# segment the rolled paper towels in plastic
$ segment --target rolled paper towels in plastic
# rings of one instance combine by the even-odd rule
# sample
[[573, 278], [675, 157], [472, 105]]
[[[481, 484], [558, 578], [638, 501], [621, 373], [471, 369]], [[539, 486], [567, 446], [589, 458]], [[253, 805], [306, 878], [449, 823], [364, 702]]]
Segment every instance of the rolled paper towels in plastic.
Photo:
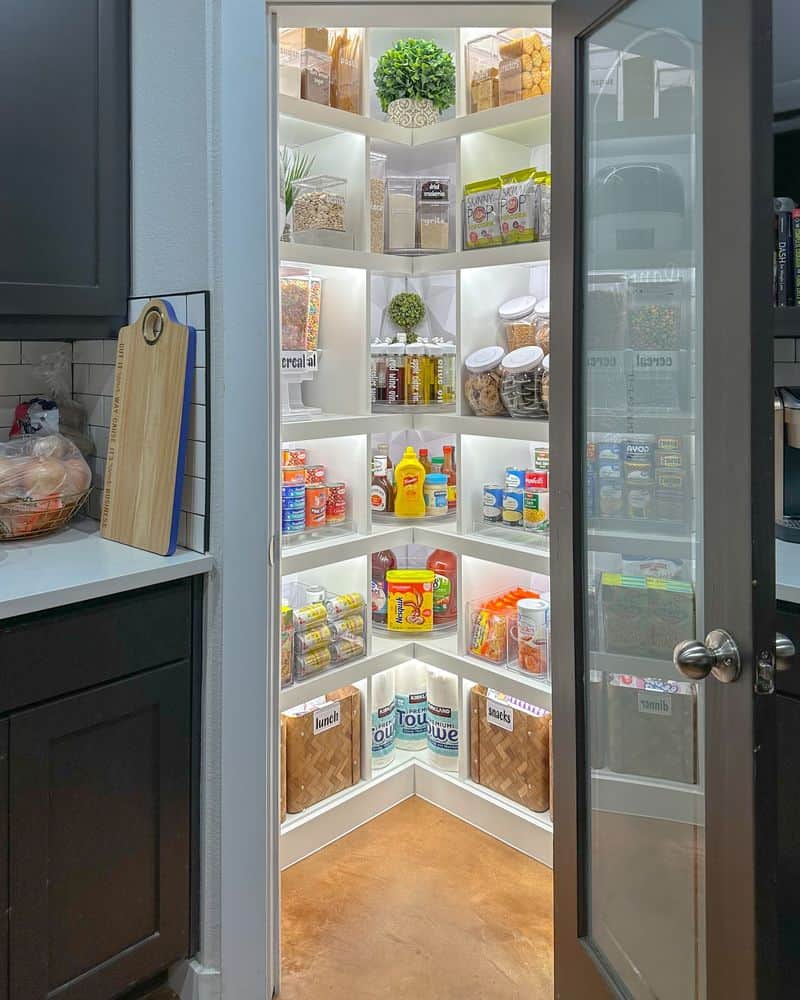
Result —
[[434, 668], [427, 668], [427, 722], [428, 748], [432, 762], [446, 770], [458, 770], [459, 737], [458, 680], [456, 676]]
[[372, 745], [372, 762], [374, 768], [380, 768], [390, 763], [395, 757], [395, 731], [396, 725], [395, 682], [394, 671], [390, 669], [374, 676], [372, 680], [372, 704], [371, 711]]
[[396, 744], [399, 749], [410, 750], [424, 749], [427, 745], [427, 671], [424, 664], [416, 660], [411, 660], [395, 668], [396, 728]]

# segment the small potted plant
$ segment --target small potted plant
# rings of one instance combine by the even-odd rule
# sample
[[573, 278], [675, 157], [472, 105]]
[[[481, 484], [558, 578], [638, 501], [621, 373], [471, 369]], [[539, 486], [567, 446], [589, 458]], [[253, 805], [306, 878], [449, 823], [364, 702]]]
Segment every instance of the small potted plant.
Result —
[[289, 241], [291, 230], [291, 213], [293, 205], [294, 185], [308, 176], [313, 167], [315, 157], [302, 154], [287, 146], [282, 146], [280, 150], [280, 168], [281, 198], [284, 208], [284, 221], [281, 238], [282, 241]]
[[455, 67], [452, 55], [433, 42], [422, 39], [405, 39], [397, 42], [380, 57], [374, 75], [376, 93], [382, 109], [393, 123], [406, 127], [418, 127], [433, 124], [438, 120], [440, 113], [455, 103]]
[[390, 300], [387, 311], [389, 320], [404, 334], [404, 342], [411, 344], [418, 340], [416, 330], [424, 319], [426, 314], [426, 308], [423, 300], [419, 294], [410, 292], [402, 292], [397, 294]]

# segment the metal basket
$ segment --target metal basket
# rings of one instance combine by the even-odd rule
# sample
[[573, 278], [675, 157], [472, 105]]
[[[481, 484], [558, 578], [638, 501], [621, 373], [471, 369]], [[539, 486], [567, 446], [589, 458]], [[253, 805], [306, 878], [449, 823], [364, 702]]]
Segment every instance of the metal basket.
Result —
[[0, 541], [11, 541], [48, 534], [65, 525], [80, 511], [87, 501], [92, 488], [80, 493], [36, 499], [22, 499], [0, 502]]

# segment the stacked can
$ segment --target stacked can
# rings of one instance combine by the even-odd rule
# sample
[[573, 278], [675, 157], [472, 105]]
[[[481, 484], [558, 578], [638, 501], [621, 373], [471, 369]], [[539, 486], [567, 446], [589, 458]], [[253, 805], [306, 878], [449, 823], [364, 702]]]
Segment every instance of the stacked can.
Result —
[[638, 520], [649, 520], [653, 513], [653, 467], [655, 440], [652, 436], [638, 435], [625, 441], [624, 447], [625, 517]]
[[534, 465], [533, 469], [526, 470], [524, 480], [524, 492], [523, 527], [525, 531], [537, 533], [549, 533], [549, 448], [539, 447], [534, 450]]
[[281, 488], [282, 516], [282, 533], [288, 534], [305, 531], [306, 519], [306, 484], [284, 484]]

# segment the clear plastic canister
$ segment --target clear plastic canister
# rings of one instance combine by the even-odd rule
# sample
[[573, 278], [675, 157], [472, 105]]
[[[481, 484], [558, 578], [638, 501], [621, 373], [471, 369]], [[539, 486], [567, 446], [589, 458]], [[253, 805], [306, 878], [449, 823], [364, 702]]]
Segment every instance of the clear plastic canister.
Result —
[[544, 354], [540, 347], [531, 346], [521, 348], [505, 356], [502, 363], [501, 397], [511, 417], [533, 419], [546, 417], [547, 413], [542, 394], [542, 363]]
[[432, 360], [428, 355], [427, 346], [420, 344], [410, 344], [405, 347], [405, 382], [406, 386], [405, 401], [407, 405], [428, 405], [431, 401], [431, 380]]
[[493, 346], [477, 350], [465, 359], [464, 390], [466, 401], [476, 416], [498, 416], [506, 413], [506, 408], [500, 393], [502, 373], [501, 366], [505, 353], [501, 347]]
[[515, 298], [504, 303], [498, 308], [498, 313], [504, 332], [509, 352], [524, 346], [536, 345], [535, 336], [536, 332], [534, 316], [534, 312], [537, 302], [535, 296], [528, 295]]
[[549, 297], [539, 300], [536, 304], [534, 311], [535, 332], [534, 345], [540, 347], [547, 356], [550, 352], [550, 306]]

